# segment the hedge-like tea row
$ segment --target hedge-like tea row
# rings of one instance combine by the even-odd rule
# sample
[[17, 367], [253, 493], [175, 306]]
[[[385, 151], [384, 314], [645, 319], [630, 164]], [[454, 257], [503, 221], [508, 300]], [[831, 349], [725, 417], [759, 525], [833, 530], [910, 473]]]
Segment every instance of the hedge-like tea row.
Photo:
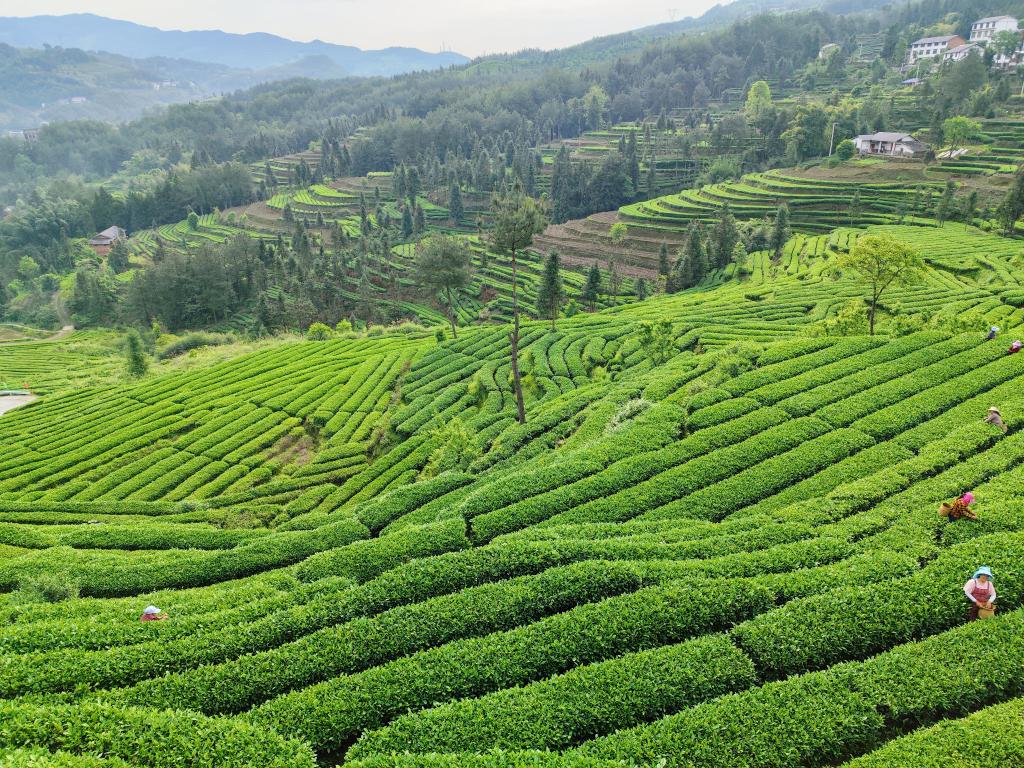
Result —
[[144, 556], [110, 552], [90, 554], [68, 549], [49, 549], [30, 556], [13, 559], [0, 566], [0, 589], [12, 590], [23, 575], [56, 570], [65, 570], [80, 581], [82, 594], [94, 596], [124, 596], [173, 587], [183, 588], [205, 585], [258, 573], [267, 569], [294, 564], [321, 550], [342, 546], [366, 537], [368, 530], [355, 520], [343, 519], [316, 530], [278, 534], [241, 545], [231, 550], [214, 552], [195, 552], [172, 550]]
[[621, 763], [602, 760], [584, 755], [534, 751], [514, 752], [495, 751], [486, 753], [405, 755], [372, 756], [362, 760], [345, 763], [353, 768], [621, 768]]
[[383, 729], [364, 733], [354, 754], [402, 752], [482, 752], [490, 748], [559, 750], [616, 730], [652, 720], [712, 698], [752, 686], [757, 678], [750, 660], [723, 635], [712, 636], [632, 654], [576, 669], [556, 677], [521, 688], [505, 689], [477, 699], [467, 699], [399, 718]]
[[118, 708], [100, 704], [84, 704], [68, 706], [49, 704], [45, 706], [0, 701], [0, 748], [37, 747], [74, 753], [101, 753], [106, 756], [121, 759], [133, 765], [154, 768], [185, 766], [196, 768], [239, 768], [260, 765], [270, 768], [315, 768], [317, 762], [308, 747], [271, 731], [250, 726], [242, 722], [207, 718], [193, 713], [163, 712], [131, 708]]
[[612, 568], [601, 562], [585, 562], [506, 582], [485, 585], [412, 605], [395, 608], [372, 618], [364, 618], [319, 631], [288, 644], [221, 664], [203, 667], [147, 681], [113, 695], [115, 701], [151, 706], [192, 708], [208, 713], [241, 711], [271, 697], [334, 676], [356, 672], [446, 642], [505, 629], [536, 620], [551, 613], [640, 588], [643, 579], [629, 567]]
[[0, 750], [0, 768], [127, 768], [130, 764], [118, 758], [100, 757], [90, 755], [78, 755], [65, 752], [50, 752], [44, 749], [35, 748], [31, 749], [20, 749]]
[[733, 632], [738, 643], [753, 659], [761, 675], [778, 677], [827, 666], [843, 660], [863, 658], [897, 644], [946, 630], [963, 620], [966, 614], [967, 602], [960, 588], [980, 562], [988, 563], [998, 574], [999, 601], [1005, 611], [1020, 604], [1024, 589], [1024, 535], [1016, 534], [1008, 537], [994, 536], [981, 538], [958, 546], [940, 556], [937, 561], [911, 577], [865, 587], [847, 588], [795, 601], [737, 627]]
[[1017, 611], [990, 621], [973, 623], [918, 643], [909, 643], [865, 662], [845, 664], [828, 671], [806, 674], [699, 705], [650, 725], [622, 731], [583, 745], [579, 752], [606, 759], [653, 761], [665, 756], [668, 766], [711, 766], [783, 768], [793, 765], [827, 765], [879, 747], [895, 729], [905, 730], [1024, 693], [1024, 667], [1020, 663], [1024, 649], [1024, 617]]
[[246, 718], [284, 732], [297, 734], [318, 748], [337, 747], [368, 728], [375, 727], [410, 709], [421, 709], [452, 698], [471, 696], [549, 676], [576, 666], [726, 628], [744, 618], [771, 608], [773, 595], [749, 583], [725, 582], [716, 586], [714, 602], [702, 589], [679, 585], [658, 586], [584, 606], [511, 631], [449, 644], [349, 677], [338, 678], [276, 699], [252, 711]]

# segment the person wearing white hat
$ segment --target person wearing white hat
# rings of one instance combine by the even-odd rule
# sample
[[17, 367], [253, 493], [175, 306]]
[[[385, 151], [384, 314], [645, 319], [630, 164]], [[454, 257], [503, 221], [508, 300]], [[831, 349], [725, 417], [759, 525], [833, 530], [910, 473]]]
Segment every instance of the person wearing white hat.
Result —
[[996, 426], [1001, 429], [1004, 434], [1008, 433], [1008, 426], [1003, 421], [998, 407], [992, 405], [988, 410], [985, 422]]
[[993, 340], [1001, 329], [997, 326], [990, 326], [989, 332], [987, 336], [987, 340]]
[[[968, 621], [973, 621], [982, 618], [990, 617], [996, 598], [996, 591], [992, 581], [993, 577], [992, 570], [987, 566], [981, 566], [974, 573], [972, 578], [968, 580], [964, 586], [964, 591], [970, 603]], [[980, 614], [979, 611], [985, 611], [985, 614]]]
[[146, 622], [149, 621], [160, 621], [168, 619], [168, 615], [157, 607], [153, 605], [150, 605], [145, 608], [140, 617], [140, 621]]

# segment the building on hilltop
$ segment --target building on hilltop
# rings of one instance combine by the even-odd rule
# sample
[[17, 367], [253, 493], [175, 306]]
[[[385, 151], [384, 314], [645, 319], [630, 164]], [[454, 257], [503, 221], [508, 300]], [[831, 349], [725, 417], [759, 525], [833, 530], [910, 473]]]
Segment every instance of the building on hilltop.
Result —
[[984, 50], [982, 46], [974, 43], [967, 43], [955, 47], [948, 50], [943, 53], [942, 58], [943, 62], [958, 62], [962, 60], [973, 53], [979, 56], [984, 56]]
[[1004, 15], [979, 19], [972, 24], [970, 35], [970, 42], [979, 42], [983, 43], [991, 41], [998, 32], [1005, 31], [1018, 32], [1018, 19], [1011, 16]]
[[104, 256], [108, 254], [115, 243], [125, 240], [127, 236], [125, 231], [117, 226], [111, 226], [96, 235], [87, 242], [97, 255]]
[[862, 155], [897, 157], [910, 158], [922, 156], [927, 152], [928, 146], [907, 133], [891, 132], [878, 132], [874, 134], [857, 136], [854, 141], [857, 152]]
[[911, 65], [922, 59], [933, 59], [940, 56], [950, 49], [964, 45], [967, 41], [959, 35], [947, 35], [921, 38], [911, 43], [907, 52], [907, 63]]

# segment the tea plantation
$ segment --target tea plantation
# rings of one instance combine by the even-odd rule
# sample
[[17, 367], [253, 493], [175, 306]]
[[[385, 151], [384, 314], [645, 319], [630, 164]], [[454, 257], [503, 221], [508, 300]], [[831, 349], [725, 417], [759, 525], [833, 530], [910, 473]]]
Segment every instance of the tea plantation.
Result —
[[[886, 318], [947, 313], [964, 322], [878, 336], [812, 336], [807, 328], [836, 314], [864, 290], [831, 266], [863, 229], [794, 236], [778, 263], [754, 253], [746, 280], [715, 272], [695, 289], [547, 323], [524, 323], [521, 356], [528, 420], [516, 422], [505, 326], [464, 327], [455, 342], [399, 332], [282, 343], [222, 362], [112, 385], [109, 378], [55, 392], [0, 418], [0, 764], [14, 766], [226, 766], [395, 768], [681, 766], [895, 768], [899, 766], [1012, 765], [1024, 761], [1024, 355], [1005, 354], [1024, 318], [1020, 244], [958, 224], [937, 228], [886, 223], [881, 228], [918, 245], [928, 265], [921, 283], [885, 294]], [[995, 619], [968, 624], [962, 584], [981, 563], [993, 568], [1001, 606]], [[671, 353], [664, 362], [640, 341], [642, 320], [671, 321]], [[979, 520], [947, 523], [935, 513], [940, 502], [970, 490]], [[865, 205], [865, 220], [884, 222], [904, 192], [886, 188]], [[681, 199], [640, 217], [701, 216], [703, 201]], [[757, 206], [755, 191], [787, 179], [769, 173], [733, 192]], [[31, 358], [24, 343], [0, 347], [0, 369]], [[1000, 406], [1010, 433], [982, 421], [990, 405]], [[138, 621], [150, 603], [169, 615], [163, 622]], [[1005, 330], [996, 342], [983, 341], [993, 322]]]

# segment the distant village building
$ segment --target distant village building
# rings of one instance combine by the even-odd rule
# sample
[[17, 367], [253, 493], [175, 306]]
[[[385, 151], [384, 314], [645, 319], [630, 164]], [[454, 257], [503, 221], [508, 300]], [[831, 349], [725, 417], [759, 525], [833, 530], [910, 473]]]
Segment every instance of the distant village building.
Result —
[[907, 133], [891, 132], [878, 132], [874, 134], [857, 136], [854, 141], [857, 152], [862, 155], [898, 157], [911, 158], [924, 155], [928, 149], [927, 145]]
[[76, 96], [69, 99], [70, 103], [75, 104], [87, 103], [87, 97], [83, 96]]
[[967, 41], [959, 35], [950, 35], [921, 38], [911, 43], [907, 52], [908, 64], [913, 64], [922, 59], [933, 59], [942, 55], [949, 50], [964, 45]]
[[988, 17], [977, 20], [972, 25], [970, 36], [970, 42], [990, 42], [998, 32], [1005, 31], [1017, 32], [1018, 28], [1018, 19], [1014, 17], [1005, 15], [1001, 16]]
[[111, 226], [96, 235], [88, 241], [89, 246], [94, 250], [97, 255], [104, 256], [108, 254], [113, 246], [116, 242], [125, 240], [127, 236], [125, 231], [117, 226]]
[[973, 43], [967, 43], [948, 50], [942, 56], [943, 61], [959, 62], [972, 53], [974, 53], [980, 57], [984, 55], [984, 49], [980, 45]]

